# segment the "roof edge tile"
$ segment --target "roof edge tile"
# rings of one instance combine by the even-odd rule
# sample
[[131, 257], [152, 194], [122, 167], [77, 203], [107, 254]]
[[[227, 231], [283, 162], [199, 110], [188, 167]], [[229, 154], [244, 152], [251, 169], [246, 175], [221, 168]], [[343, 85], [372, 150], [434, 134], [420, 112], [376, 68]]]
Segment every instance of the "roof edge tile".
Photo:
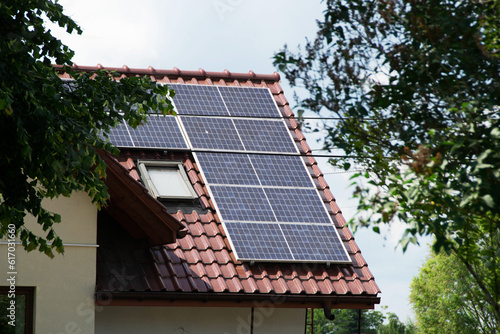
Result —
[[[73, 70], [83, 72], [92, 72], [100, 70], [105, 70], [114, 72], [128, 76], [134, 75], [145, 76], [150, 76], [163, 79], [165, 77], [170, 78], [184, 78], [188, 77], [197, 78], [208, 78], [214, 81], [223, 79], [240, 80], [244, 80], [252, 82], [259, 81], [267, 81], [276, 82], [280, 81], [280, 76], [276, 71], [272, 74], [257, 74], [252, 71], [245, 73], [234, 73], [227, 70], [220, 72], [208, 72], [202, 69], [197, 70], [185, 71], [174, 67], [172, 70], [156, 69], [150, 66], [147, 68], [130, 68], [125, 65], [121, 67], [105, 67], [99, 64], [96, 66], [80, 66], [75, 64], [70, 68]], [[53, 65], [58, 71], [63, 72], [65, 67], [61, 65]]]

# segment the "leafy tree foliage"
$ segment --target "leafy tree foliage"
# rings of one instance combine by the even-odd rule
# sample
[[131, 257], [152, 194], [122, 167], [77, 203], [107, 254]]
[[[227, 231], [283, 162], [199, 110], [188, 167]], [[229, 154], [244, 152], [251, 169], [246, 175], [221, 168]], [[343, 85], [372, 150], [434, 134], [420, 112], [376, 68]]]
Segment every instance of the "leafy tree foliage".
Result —
[[389, 312], [388, 315], [388, 324], [382, 324], [378, 327], [377, 334], [417, 334], [417, 328], [412, 322], [405, 324], [400, 321], [396, 314]]
[[[354, 309], [331, 310], [335, 317], [335, 318], [332, 322], [324, 317], [323, 309], [314, 309], [313, 313], [314, 321], [314, 332], [309, 334], [328, 334], [332, 333], [339, 334], [350, 334], [358, 332], [358, 327], [359, 311]], [[384, 315], [380, 311], [368, 310], [362, 310], [361, 321], [361, 333], [376, 333], [377, 329], [382, 323], [384, 319]]]
[[414, 278], [411, 287], [410, 299], [417, 318], [417, 324], [423, 333], [437, 333], [441, 334], [452, 333], [482, 333], [497, 333], [500, 329], [500, 324], [496, 318], [492, 307], [481, 297], [482, 293], [471, 275], [467, 270], [464, 264], [457, 260], [456, 255], [432, 254], [428, 259], [426, 263], [420, 270], [419, 275]]
[[462, 262], [477, 284], [479, 296], [491, 306], [498, 322], [500, 318], [499, 242], [500, 220], [500, 64], [500, 1], [440, 0], [327, 0], [323, 20], [318, 22], [319, 30], [315, 39], [310, 41], [296, 55], [286, 48], [275, 55], [275, 63], [293, 86], [305, 88], [306, 96], [298, 101], [300, 106], [318, 113], [334, 116], [339, 121], [324, 123], [324, 129], [328, 134], [324, 141], [324, 149], [342, 149], [346, 156], [331, 162], [348, 169], [353, 161], [364, 166], [368, 172], [354, 175], [355, 180], [366, 179], [366, 184], [359, 183], [355, 193], [360, 199], [359, 210], [363, 215], [351, 222], [379, 229], [379, 225], [398, 220], [406, 223], [406, 231], [400, 242], [405, 250], [409, 242], [416, 243], [418, 235], [435, 235], [434, 249], [456, 254], [456, 259]]
[[[326, 319], [322, 309], [313, 309], [314, 324], [314, 328], [313, 332], [308, 331], [307, 334], [351, 334], [358, 333], [358, 327], [359, 311], [354, 309], [332, 310], [336, 318], [332, 321]], [[396, 314], [388, 312], [388, 324], [383, 323], [386, 318], [382, 312], [371, 310], [362, 310], [361, 321], [361, 333], [393, 334], [413, 334], [417, 333], [417, 327], [411, 323], [405, 324], [400, 321]], [[310, 320], [308, 313], [308, 322]]]
[[[147, 112], [172, 112], [172, 106], [165, 97], [170, 92], [166, 86], [158, 86], [146, 78], [126, 78], [118, 80], [112, 74], [102, 71], [94, 73], [74, 73], [68, 66], [63, 69], [75, 79], [70, 83], [62, 81], [51, 63], [70, 66], [73, 52], [56, 39], [44, 25], [44, 18], [62, 27], [69, 33], [82, 31], [75, 22], [63, 14], [63, 9], [57, 2], [41, 0], [8, 0], [0, 2], [0, 133], [2, 137], [0, 141], [0, 237], [5, 236], [9, 224], [14, 224], [18, 235], [27, 250], [37, 249], [52, 257], [54, 248], [59, 252], [64, 251], [62, 242], [52, 225], [61, 221], [60, 215], [44, 209], [42, 199], [70, 195], [75, 191], [86, 191], [97, 205], [102, 205], [108, 197], [104, 183], [105, 165], [97, 154], [98, 150], [113, 151], [113, 147], [106, 139], [106, 134], [111, 127], [124, 120], [134, 127], [145, 121]], [[25, 226], [26, 214], [35, 216], [47, 235], [37, 236]]]

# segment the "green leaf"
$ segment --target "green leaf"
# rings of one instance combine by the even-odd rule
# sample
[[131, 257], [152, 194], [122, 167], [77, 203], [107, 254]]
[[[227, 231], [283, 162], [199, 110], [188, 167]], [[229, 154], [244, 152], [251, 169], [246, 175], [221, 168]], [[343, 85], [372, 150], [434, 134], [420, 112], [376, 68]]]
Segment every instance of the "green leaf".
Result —
[[495, 202], [493, 198], [490, 194], [489, 194], [482, 196], [482, 198], [485, 203], [488, 207], [493, 208], [495, 207]]

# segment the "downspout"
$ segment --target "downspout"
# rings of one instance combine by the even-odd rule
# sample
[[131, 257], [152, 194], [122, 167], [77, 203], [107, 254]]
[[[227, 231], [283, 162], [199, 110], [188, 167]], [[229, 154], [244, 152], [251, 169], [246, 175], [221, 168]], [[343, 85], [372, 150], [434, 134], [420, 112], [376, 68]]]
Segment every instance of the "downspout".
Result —
[[250, 327], [251, 325], [250, 330], [250, 334], [253, 334], [254, 318], [254, 307], [252, 307], [251, 310], [251, 319], [250, 323], [251, 321]]
[[362, 311], [360, 308], [358, 311], [358, 334], [361, 334], [361, 323]]
[[324, 315], [328, 320], [333, 321], [335, 319], [335, 315], [332, 313], [331, 304], [325, 304], [324, 309]]

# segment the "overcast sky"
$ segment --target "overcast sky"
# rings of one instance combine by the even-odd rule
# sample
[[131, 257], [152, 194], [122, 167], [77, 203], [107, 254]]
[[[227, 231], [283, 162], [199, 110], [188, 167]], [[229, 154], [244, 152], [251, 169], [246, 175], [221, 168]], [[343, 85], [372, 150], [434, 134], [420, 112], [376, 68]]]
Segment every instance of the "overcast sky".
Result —
[[[271, 56], [286, 44], [293, 50], [298, 44], [304, 44], [306, 36], [313, 37], [316, 31], [316, 20], [321, 18], [323, 7], [319, 0], [312, 1], [280, 0], [267, 1], [257, 0], [184, 0], [180, 1], [166, 0], [119, 1], [101, 0], [62, 0], [66, 14], [72, 17], [84, 30], [83, 35], [66, 35], [53, 28], [62, 41], [76, 52], [74, 62], [79, 65], [94, 65], [101, 64], [106, 67], [118, 67], [126, 65], [132, 68], [144, 68], [151, 66], [157, 69], [170, 69], [176, 67], [182, 70], [196, 70], [200, 68], [210, 71], [246, 72], [250, 70], [263, 74], [274, 73]], [[396, 313], [402, 321], [412, 316], [408, 300], [410, 282], [425, 259], [427, 252], [425, 244], [421, 247], [411, 246], [403, 256], [401, 249], [395, 249], [395, 242], [402, 232], [401, 225], [379, 235], [367, 230], [361, 230], [354, 236], [382, 292], [382, 305], [388, 306], [388, 311]], [[347, 189], [349, 174], [338, 174], [327, 163], [326, 159], [318, 159], [322, 170], [347, 221], [354, 215], [356, 203], [351, 197], [352, 189]], [[293, 92], [283, 80], [282, 85], [289, 101], [293, 105]], [[307, 135], [310, 147], [317, 148], [321, 146], [311, 134]]]

